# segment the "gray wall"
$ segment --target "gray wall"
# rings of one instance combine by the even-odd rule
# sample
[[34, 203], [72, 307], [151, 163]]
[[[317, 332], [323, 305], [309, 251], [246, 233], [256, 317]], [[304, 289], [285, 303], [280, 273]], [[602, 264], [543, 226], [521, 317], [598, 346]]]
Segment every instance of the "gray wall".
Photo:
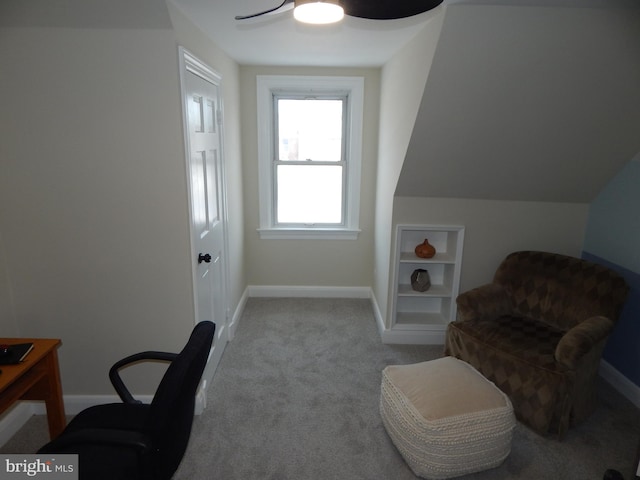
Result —
[[[63, 338], [63, 344], [59, 352], [64, 392], [68, 395], [96, 395], [113, 393], [107, 378], [108, 367], [116, 360], [128, 354], [148, 349], [175, 351], [183, 345], [194, 324], [187, 188], [179, 82], [177, 40], [165, 2], [148, 0], [131, 9], [126, 2], [93, 5], [97, 10], [83, 7], [59, 9], [45, 1], [41, 6], [52, 15], [41, 19], [31, 1], [22, 11], [11, 1], [0, 8], [12, 9], [0, 31], [0, 62], [4, 65], [0, 79], [0, 136], [0, 290], [2, 330], [15, 335]], [[241, 260], [242, 222], [237, 220], [242, 209], [237, 115], [231, 113], [226, 135], [231, 193], [233, 259], [231, 309], [241, 294], [243, 265]], [[237, 81], [234, 77], [234, 64], [219, 53], [206, 59], [223, 59], [223, 75], [230, 73], [230, 85], [225, 90], [225, 98], [237, 112]], [[151, 393], [155, 385], [154, 375], [139, 374], [134, 389], [137, 393]], [[200, 52], [205, 43], [193, 41], [192, 46]], [[186, 34], [179, 34], [181, 41], [194, 40]]]
[[462, 4], [449, 6], [396, 192], [398, 196], [440, 197], [589, 203], [606, 184], [640, 149], [640, 117], [640, 8], [618, 8], [619, 0], [611, 0], [611, 8], [559, 8], [532, 6], [501, 6]]
[[380, 110], [380, 122], [378, 139], [379, 153], [375, 200], [375, 231], [373, 293], [383, 318], [387, 316], [390, 281], [393, 223], [393, 214], [394, 194], [411, 136], [444, 19], [445, 11], [443, 7], [437, 7], [433, 16], [422, 31], [387, 63], [382, 70]]
[[396, 197], [394, 204], [394, 225], [405, 224], [465, 225], [465, 234], [460, 291], [465, 291], [491, 281], [498, 265], [507, 254], [519, 250], [534, 250], [549, 251], [580, 257], [588, 212], [589, 204], [571, 203], [504, 201], [474, 199], [427, 198], [415, 197]]

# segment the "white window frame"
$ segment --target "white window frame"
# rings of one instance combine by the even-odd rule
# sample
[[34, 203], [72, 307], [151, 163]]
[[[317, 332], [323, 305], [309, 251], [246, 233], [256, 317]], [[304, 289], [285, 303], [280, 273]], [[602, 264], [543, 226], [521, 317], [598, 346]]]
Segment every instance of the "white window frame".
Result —
[[[364, 77], [279, 76], [259, 75], [257, 79], [257, 107], [260, 223], [258, 230], [261, 239], [357, 239], [360, 232], [359, 223], [362, 152], [362, 134], [364, 95]], [[344, 200], [346, 205], [343, 225], [316, 227], [312, 226], [298, 227], [284, 227], [276, 225], [275, 216], [275, 180], [272, 166], [275, 147], [273, 93], [300, 94], [311, 95], [315, 93], [346, 94], [348, 98], [347, 105], [348, 109], [346, 131], [346, 190]]]

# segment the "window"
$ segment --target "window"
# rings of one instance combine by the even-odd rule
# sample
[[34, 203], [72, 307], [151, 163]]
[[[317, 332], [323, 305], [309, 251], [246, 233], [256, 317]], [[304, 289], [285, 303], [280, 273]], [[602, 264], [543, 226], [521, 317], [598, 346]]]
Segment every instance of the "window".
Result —
[[258, 126], [260, 205], [260, 238], [358, 238], [363, 94], [363, 79], [354, 77], [312, 77], [258, 76]]

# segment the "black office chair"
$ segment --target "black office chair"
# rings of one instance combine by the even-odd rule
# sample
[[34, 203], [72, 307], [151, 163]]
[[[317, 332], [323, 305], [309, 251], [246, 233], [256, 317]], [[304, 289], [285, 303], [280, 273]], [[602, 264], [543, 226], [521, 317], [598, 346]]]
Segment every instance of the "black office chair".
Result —
[[[194, 417], [195, 395], [206, 364], [214, 336], [215, 324], [209, 321], [203, 321], [196, 325], [186, 345], [179, 354], [160, 352], [144, 352], [130, 356], [114, 364], [109, 373], [112, 384], [123, 402], [91, 407], [81, 412], [72, 419], [61, 435], [40, 449], [38, 453], [46, 454], [55, 453], [61, 454], [74, 453], [79, 455], [79, 479], [84, 480], [169, 480], [175, 472], [186, 450]], [[120, 368], [145, 360], [171, 361], [150, 404], [144, 404], [134, 399], [124, 384], [118, 372]]]

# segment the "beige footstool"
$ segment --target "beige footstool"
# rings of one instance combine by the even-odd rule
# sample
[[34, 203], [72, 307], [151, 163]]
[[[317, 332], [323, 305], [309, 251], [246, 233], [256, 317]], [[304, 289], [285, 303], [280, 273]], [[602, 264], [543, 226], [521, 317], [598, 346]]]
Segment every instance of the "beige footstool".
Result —
[[512, 436], [515, 420], [511, 403], [508, 397], [470, 365], [453, 357], [445, 357], [435, 360], [411, 365], [389, 366], [383, 370], [380, 406], [380, 411], [384, 426], [393, 442], [413, 472], [418, 476], [430, 479], [445, 479], [493, 468], [501, 464], [510, 453]]

